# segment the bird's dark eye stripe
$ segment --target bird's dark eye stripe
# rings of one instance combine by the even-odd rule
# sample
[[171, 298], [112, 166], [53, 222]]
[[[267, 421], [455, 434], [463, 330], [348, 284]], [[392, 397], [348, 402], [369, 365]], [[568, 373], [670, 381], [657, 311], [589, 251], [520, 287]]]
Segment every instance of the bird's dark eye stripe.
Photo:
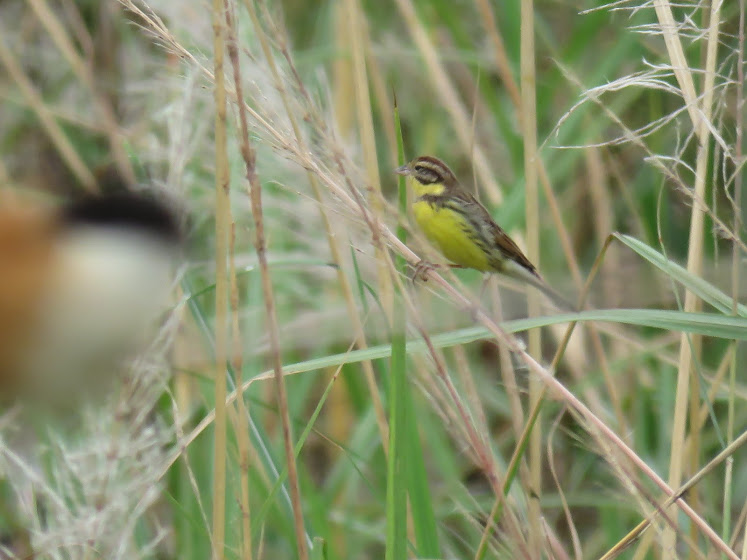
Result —
[[440, 178], [436, 173], [430, 170], [428, 170], [417, 174], [417, 178], [421, 183], [426, 184], [430, 184], [434, 183], [439, 182]]
[[417, 165], [414, 167], [416, 178], [423, 184], [430, 184], [438, 182], [442, 180], [442, 176], [438, 172], [438, 171], [426, 166], [421, 165]]

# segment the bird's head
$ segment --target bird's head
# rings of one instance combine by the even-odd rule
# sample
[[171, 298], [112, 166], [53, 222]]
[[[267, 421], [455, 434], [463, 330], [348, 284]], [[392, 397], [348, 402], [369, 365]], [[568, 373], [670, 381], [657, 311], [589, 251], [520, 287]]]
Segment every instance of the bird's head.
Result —
[[410, 179], [409, 183], [415, 191], [418, 196], [442, 194], [444, 191], [457, 186], [458, 182], [455, 176], [448, 166], [441, 160], [432, 156], [420, 156], [405, 165], [395, 169], [395, 173], [406, 176]]

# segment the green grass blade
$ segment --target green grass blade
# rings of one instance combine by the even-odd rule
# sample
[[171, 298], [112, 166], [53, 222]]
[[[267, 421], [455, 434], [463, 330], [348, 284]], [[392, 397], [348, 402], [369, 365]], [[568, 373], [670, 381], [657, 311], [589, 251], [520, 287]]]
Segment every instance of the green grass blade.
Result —
[[[387, 519], [386, 560], [405, 560], [407, 556], [407, 495], [406, 462], [413, 449], [407, 445], [408, 435], [408, 387], [406, 374], [407, 358], [405, 331], [407, 318], [404, 305], [394, 305], [392, 312], [392, 335], [389, 402], [389, 451], [387, 469], [387, 490], [386, 513]], [[399, 179], [400, 204], [406, 200], [405, 183], [404, 178]], [[400, 272], [406, 269], [406, 263], [400, 255], [395, 255], [395, 265]], [[399, 134], [399, 143], [400, 163], [404, 162], [401, 134]], [[395, 107], [395, 124], [399, 130], [398, 113]], [[402, 237], [405, 232], [400, 226], [397, 233]], [[394, 297], [402, 297], [402, 293], [396, 293]]]
[[[614, 237], [649, 262], [661, 270], [670, 277], [681, 284], [711, 306], [725, 314], [731, 314], [733, 307], [733, 299], [729, 296], [702, 278], [695, 276], [679, 265], [668, 259], [658, 251], [630, 236], [614, 232]], [[742, 317], [747, 317], [747, 305], [737, 304], [737, 313]]]
[[[418, 557], [427, 558], [441, 558], [436, 520], [429, 487], [425, 461], [417, 422], [413, 421], [412, 414], [407, 423], [408, 433], [408, 460], [406, 466], [407, 481], [410, 500], [410, 509], [412, 517]], [[412, 411], [416, 408], [411, 395], [408, 391], [407, 398], [407, 410]]]
[[[441, 557], [438, 541], [436, 520], [429, 488], [422, 445], [417, 425], [410, 416], [407, 422], [407, 448], [408, 452], [406, 468], [408, 490], [410, 499], [410, 508], [416, 541], [418, 556], [432, 558]], [[407, 240], [407, 231], [404, 225], [407, 214], [408, 199], [405, 179], [401, 178], [399, 182], [399, 213], [400, 217], [397, 233], [398, 238], [405, 244]], [[404, 395], [406, 411], [415, 411], [415, 405], [408, 386]], [[396, 255], [397, 270], [404, 276], [407, 272], [407, 264], [401, 256]], [[398, 151], [400, 164], [404, 164], [405, 158], [401, 134], [398, 134]], [[406, 318], [403, 304], [396, 319], [400, 321], [401, 331], [403, 334]], [[407, 351], [404, 335], [400, 341], [401, 345], [397, 352], [403, 352], [403, 360]], [[395, 129], [400, 130], [399, 114], [395, 104]]]
[[319, 537], [315, 537], [313, 540], [313, 544], [310, 556], [311, 560], [324, 560], [327, 558], [326, 551], [326, 542], [323, 538]]
[[[586, 322], [595, 321], [651, 327], [680, 332], [687, 332], [726, 339], [747, 340], [747, 319], [710, 313], [689, 313], [667, 310], [625, 309], [597, 310], [502, 322], [501, 326], [506, 332], [515, 333], [530, 329], [573, 321]], [[284, 373], [294, 374], [368, 360], [391, 358], [392, 348], [390, 344], [382, 344], [365, 349], [329, 355], [284, 366]], [[492, 334], [482, 327], [471, 327], [433, 335], [431, 339], [435, 348], [445, 348], [493, 338]], [[407, 342], [406, 347], [407, 353], [428, 352], [423, 340], [415, 339]]]

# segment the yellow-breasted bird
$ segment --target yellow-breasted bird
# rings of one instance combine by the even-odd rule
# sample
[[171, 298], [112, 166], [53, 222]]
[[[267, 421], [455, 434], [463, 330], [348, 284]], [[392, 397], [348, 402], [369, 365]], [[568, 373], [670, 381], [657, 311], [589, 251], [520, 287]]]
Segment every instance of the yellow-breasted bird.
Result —
[[539, 289], [561, 307], [572, 308], [572, 306], [547, 285], [533, 265], [516, 244], [494, 220], [484, 206], [477, 201], [473, 195], [463, 188], [454, 174], [444, 162], [432, 156], [421, 156], [394, 170], [398, 174], [407, 176], [409, 186], [417, 196], [412, 205], [415, 219], [428, 240], [436, 246], [447, 259], [457, 267], [474, 269], [484, 272], [495, 272], [504, 274], [530, 284]]

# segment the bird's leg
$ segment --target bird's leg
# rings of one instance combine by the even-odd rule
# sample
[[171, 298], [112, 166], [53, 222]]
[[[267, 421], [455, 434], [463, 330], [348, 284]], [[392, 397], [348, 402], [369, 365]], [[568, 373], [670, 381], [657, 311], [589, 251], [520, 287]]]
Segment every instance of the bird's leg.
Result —
[[470, 304], [469, 310], [471, 317], [474, 322], [477, 322], [478, 318], [478, 312], [481, 308], [485, 292], [489, 284], [490, 278], [490, 274], [483, 275], [484, 276], [479, 295], [477, 301]]
[[465, 268], [464, 266], [453, 264], [437, 264], [421, 259], [414, 267], [414, 271], [411, 279], [413, 283], [420, 279], [424, 282], [427, 282], [427, 274], [429, 271], [433, 271], [444, 268]]
[[491, 278], [490, 274], [485, 274], [483, 277], [483, 281], [481, 287], [479, 296], [478, 301], [482, 302], [483, 298], [488, 287], [490, 282], [490, 278]]
[[435, 270], [440, 266], [433, 263], [431, 263], [423, 259], [421, 259], [414, 267], [413, 273], [411, 279], [413, 283], [417, 282], [420, 278], [423, 282], [427, 282], [427, 273], [432, 270]]

